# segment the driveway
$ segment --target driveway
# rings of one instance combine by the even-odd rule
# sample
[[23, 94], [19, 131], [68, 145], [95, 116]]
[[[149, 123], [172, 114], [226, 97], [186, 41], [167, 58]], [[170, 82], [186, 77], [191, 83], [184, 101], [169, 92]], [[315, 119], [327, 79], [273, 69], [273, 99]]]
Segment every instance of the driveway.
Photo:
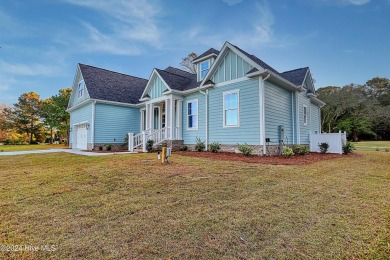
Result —
[[63, 152], [81, 155], [90, 156], [100, 156], [118, 154], [124, 154], [135, 153], [133, 152], [126, 152], [114, 153], [116, 152], [108, 153], [103, 153], [89, 152], [83, 151], [76, 149], [50, 149], [46, 150], [35, 150], [25, 151], [5, 152], [0, 152], [0, 156], [22, 155], [27, 154], [34, 154], [53, 153]]

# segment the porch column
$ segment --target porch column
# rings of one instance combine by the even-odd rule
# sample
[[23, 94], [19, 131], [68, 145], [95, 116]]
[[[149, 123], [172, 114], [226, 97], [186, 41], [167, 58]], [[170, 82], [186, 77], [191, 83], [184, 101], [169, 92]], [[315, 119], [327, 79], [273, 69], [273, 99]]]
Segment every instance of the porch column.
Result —
[[177, 110], [176, 108], [177, 118], [176, 125], [178, 129], [178, 134], [177, 138], [178, 140], [182, 140], [182, 113], [183, 115], [182, 108], [182, 104], [183, 100], [182, 99], [178, 99], [177, 102]]
[[[169, 99], [166, 99], [165, 102], [165, 124], [166, 128], [169, 128], [170, 126], [169, 121], [168, 119], [170, 114], [169, 109], [170, 111], [169, 103]], [[168, 131], [166, 131], [166, 137], [169, 141], [170, 137], [170, 130]]]
[[174, 132], [175, 129], [174, 124], [174, 105], [175, 103], [173, 97], [170, 100], [170, 105], [169, 112], [170, 112], [169, 116], [170, 120], [169, 118], [170, 128], [170, 133], [169, 135], [171, 140], [173, 140], [175, 139]]
[[154, 105], [152, 104], [150, 104], [150, 107], [149, 112], [150, 110], [149, 117], [149, 133], [150, 135], [153, 131], [154, 125], [153, 126], [154, 120], [153, 121], [154, 113]]
[[144, 131], [148, 131], [149, 127], [150, 129], [149, 122], [150, 124], [149, 120], [150, 106], [150, 104], [146, 104], [146, 111], [144, 121], [145, 119], [145, 127]]

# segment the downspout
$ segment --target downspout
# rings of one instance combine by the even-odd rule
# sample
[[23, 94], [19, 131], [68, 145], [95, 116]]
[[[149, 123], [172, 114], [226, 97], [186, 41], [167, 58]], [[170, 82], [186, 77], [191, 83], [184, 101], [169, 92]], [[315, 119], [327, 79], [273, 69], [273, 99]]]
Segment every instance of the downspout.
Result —
[[92, 150], [94, 150], [94, 137], [95, 121], [95, 115], [96, 105], [96, 101], [93, 101], [92, 106], [92, 114], [91, 131], [91, 138]]
[[208, 144], [209, 140], [208, 131], [208, 89], [206, 89], [206, 92], [205, 92], [201, 90], [199, 90], [200, 93], [204, 95], [205, 95], [205, 120], [206, 118], [205, 127], [206, 128], [205, 131], [206, 138], [205, 142], [206, 146], [206, 151], [208, 151]]
[[267, 153], [266, 149], [265, 134], [265, 87], [264, 82], [269, 78], [271, 74], [269, 73], [264, 79], [261, 77], [259, 77], [259, 92], [260, 112], [260, 147], [262, 144], [263, 148], [263, 155], [266, 155]]
[[297, 144], [300, 144], [300, 120], [299, 115], [300, 117], [299, 110], [299, 97], [298, 93], [300, 92], [296, 91], [295, 93], [296, 107], [296, 119], [297, 135]]
[[292, 111], [291, 110], [292, 114], [292, 135], [293, 141], [292, 139], [293, 144], [296, 144], [295, 129], [295, 124], [294, 107], [294, 92], [291, 92], [291, 103], [292, 101], [291, 105]]

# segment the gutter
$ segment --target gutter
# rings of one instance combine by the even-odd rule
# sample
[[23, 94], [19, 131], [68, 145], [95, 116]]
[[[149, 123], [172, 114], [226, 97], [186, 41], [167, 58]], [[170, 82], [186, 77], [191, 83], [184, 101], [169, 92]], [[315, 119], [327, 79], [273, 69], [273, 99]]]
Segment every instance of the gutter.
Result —
[[206, 151], [208, 151], [209, 136], [208, 129], [208, 89], [206, 89], [206, 92], [203, 91], [199, 89], [199, 93], [205, 95], [205, 112], [206, 122], [205, 131], [206, 141], [205, 139], [206, 147]]

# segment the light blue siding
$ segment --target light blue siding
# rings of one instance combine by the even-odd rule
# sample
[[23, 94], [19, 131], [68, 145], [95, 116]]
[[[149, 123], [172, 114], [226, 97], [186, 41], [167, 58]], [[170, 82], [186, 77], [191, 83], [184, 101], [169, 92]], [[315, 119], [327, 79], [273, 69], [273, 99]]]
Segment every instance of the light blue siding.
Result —
[[316, 105], [312, 103], [310, 103], [310, 108], [311, 126], [311, 133], [320, 133], [321, 126], [320, 115], [320, 110], [319, 106]]
[[279, 140], [279, 125], [283, 125], [285, 130], [284, 143], [287, 144], [293, 144], [293, 139], [292, 100], [292, 94], [291, 92], [280, 87], [267, 81], [265, 83], [265, 120], [266, 138], [270, 138], [273, 143], [277, 143]]
[[[306, 92], [303, 92], [298, 94], [299, 102], [299, 108], [298, 106], [299, 111], [299, 115], [300, 133], [300, 143], [303, 144], [309, 144], [309, 136], [311, 123], [310, 110], [310, 101], [308, 97], [307, 99]], [[306, 106], [307, 108], [308, 114], [307, 123], [305, 126], [304, 121], [303, 107]]]
[[[218, 142], [222, 144], [230, 144], [235, 145], [238, 143], [247, 143], [253, 145], [260, 145], [260, 129], [259, 90], [259, 83], [258, 79], [249, 79], [247, 80], [238, 82], [209, 90], [209, 143]], [[239, 127], [223, 127], [223, 93], [232, 90], [239, 90]]]
[[163, 92], [168, 89], [167, 88], [163, 82], [160, 77], [156, 76], [153, 81], [153, 84], [148, 94], [152, 98], [150, 99], [158, 98], [163, 96]]
[[245, 74], [253, 68], [250, 64], [245, 61], [240, 57], [233, 52], [229, 50], [224, 57], [220, 63], [220, 64], [213, 76], [214, 83], [219, 83], [243, 77]]
[[88, 144], [92, 143], [91, 134], [92, 114], [92, 106], [93, 106], [91, 102], [88, 103], [78, 108], [71, 112], [70, 113], [70, 125], [72, 129], [72, 131], [70, 134], [70, 143], [73, 144], [75, 137], [76, 131], [76, 127], [73, 125], [83, 122], [88, 122], [90, 125], [87, 131], [87, 142]]
[[[183, 98], [182, 121], [182, 132], [184, 143], [185, 144], [195, 144], [196, 137], [200, 138], [203, 141], [207, 140], [206, 139], [206, 117], [205, 112], [206, 108], [205, 107], [205, 95], [204, 95], [200, 93], [197, 93], [192, 95]], [[187, 101], [193, 100], [195, 99], [199, 100], [198, 101], [198, 129], [196, 130], [187, 130], [188, 120], [187, 113], [188, 115], [188, 110]]]
[[97, 103], [95, 113], [95, 144], [106, 143], [110, 144], [119, 143], [124, 143], [124, 139], [128, 132], [139, 133], [140, 129], [140, 119], [141, 115], [139, 109], [113, 105]]
[[70, 108], [90, 98], [90, 97], [87, 90], [88, 89], [88, 85], [84, 90], [84, 92], [83, 97], [79, 98], [78, 97], [78, 86], [79, 82], [83, 80], [83, 78], [80, 69], [78, 68], [76, 72], [75, 78], [72, 87], [72, 93], [68, 107]]

